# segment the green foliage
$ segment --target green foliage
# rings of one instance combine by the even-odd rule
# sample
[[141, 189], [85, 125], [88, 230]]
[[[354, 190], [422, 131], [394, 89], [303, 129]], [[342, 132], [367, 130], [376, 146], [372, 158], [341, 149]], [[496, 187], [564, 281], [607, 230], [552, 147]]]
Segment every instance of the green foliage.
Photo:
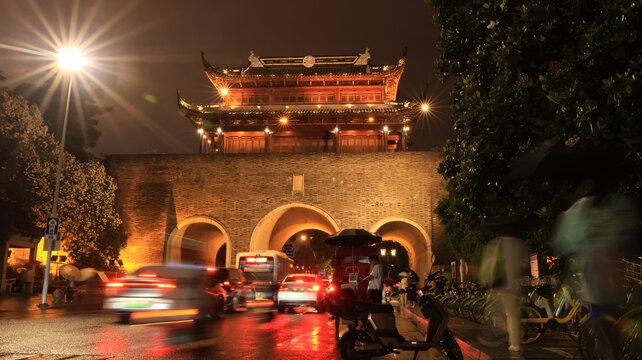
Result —
[[[0, 227], [0, 240], [6, 240], [9, 230], [41, 236], [46, 218], [50, 215], [59, 150], [59, 145], [48, 131], [37, 108], [29, 105], [26, 100], [9, 92], [5, 89], [0, 89]], [[78, 163], [72, 155], [65, 153], [63, 157], [63, 166], [57, 215], [61, 220], [60, 230], [63, 241], [63, 249], [68, 252], [73, 262], [81, 267], [90, 266], [100, 268], [104, 267], [106, 259], [117, 258], [124, 241], [120, 218], [115, 209], [115, 198], [116, 184], [106, 173], [103, 165], [95, 161]]]
[[619, 179], [621, 189], [639, 199], [642, 192], [642, 150], [640, 144], [642, 137], [642, 86], [640, 80], [642, 68], [641, 14], [642, 4], [632, 0], [599, 0], [475, 1], [427, 0], [435, 10], [435, 20], [442, 28], [438, 44], [441, 54], [435, 65], [443, 80], [453, 77], [455, 81], [450, 100], [450, 108], [457, 138], [448, 142], [439, 171], [447, 179], [449, 196], [440, 202], [436, 210], [445, 226], [454, 249], [465, 258], [472, 260], [492, 234], [479, 227], [486, 217], [509, 214], [520, 214], [529, 218], [534, 226], [524, 234], [534, 250], [548, 252], [547, 244], [558, 214], [569, 205], [572, 187], [569, 183], [537, 180], [510, 181], [506, 179], [511, 161], [545, 140], [554, 139], [563, 143], [572, 138], [584, 147], [612, 152], [614, 161], [623, 163], [629, 171]]
[[[100, 91], [89, 88], [86, 84], [76, 81], [74, 83], [70, 105], [69, 122], [67, 127], [66, 150], [79, 160], [86, 161], [94, 157], [88, 151], [96, 145], [101, 133], [97, 128], [99, 116], [111, 111], [111, 108], [98, 105], [95, 101], [100, 98]], [[38, 88], [31, 84], [21, 84], [14, 89], [14, 93], [27, 98], [29, 102], [37, 105], [41, 111], [45, 123], [58, 141], [60, 139], [66, 102], [67, 85], [64, 81], [62, 86], [53, 86], [53, 78]], [[53, 93], [49, 90], [53, 88]]]

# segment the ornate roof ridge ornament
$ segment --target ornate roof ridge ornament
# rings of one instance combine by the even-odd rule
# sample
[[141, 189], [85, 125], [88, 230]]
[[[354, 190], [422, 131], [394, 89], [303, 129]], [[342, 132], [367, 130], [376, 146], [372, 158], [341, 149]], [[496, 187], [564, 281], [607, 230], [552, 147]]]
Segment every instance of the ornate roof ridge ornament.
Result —
[[201, 58], [203, 66], [205, 69], [212, 68], [214, 68], [213, 67], [205, 57], [204, 53], [201, 49]]
[[250, 63], [250, 67], [264, 67], [263, 63], [260, 61], [259, 57], [255, 55], [253, 49], [252, 51], [251, 49], [250, 54], [248, 59]]
[[369, 65], [371, 56], [369, 50], [369, 48], [366, 48], [364, 53], [360, 53], [359, 56], [355, 62], [354, 65]]
[[404, 46], [404, 50], [401, 58], [399, 59], [398, 64], [400, 65], [404, 65], [406, 61], [407, 55], [408, 46]]

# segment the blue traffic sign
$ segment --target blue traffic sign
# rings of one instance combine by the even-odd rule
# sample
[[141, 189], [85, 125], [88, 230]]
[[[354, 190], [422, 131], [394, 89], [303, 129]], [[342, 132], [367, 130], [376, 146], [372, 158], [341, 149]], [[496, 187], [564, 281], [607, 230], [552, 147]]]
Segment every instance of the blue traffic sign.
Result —
[[58, 234], [59, 222], [59, 218], [53, 217], [47, 219], [46, 224], [45, 235], [56, 235]]

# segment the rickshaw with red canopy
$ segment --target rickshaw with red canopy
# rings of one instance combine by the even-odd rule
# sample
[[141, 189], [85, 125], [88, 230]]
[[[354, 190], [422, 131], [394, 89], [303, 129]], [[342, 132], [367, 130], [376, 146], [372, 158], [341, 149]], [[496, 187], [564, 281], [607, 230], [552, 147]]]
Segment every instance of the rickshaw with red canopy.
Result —
[[334, 272], [332, 277], [332, 281], [334, 289], [353, 289], [357, 301], [368, 301], [367, 292], [368, 282], [358, 282], [358, 279], [364, 278], [370, 274], [369, 256], [377, 256], [379, 251], [373, 246], [350, 247], [340, 246], [335, 251], [333, 262]]
[[341, 318], [348, 321], [354, 321], [355, 308], [356, 304], [368, 302], [367, 291], [368, 283], [358, 281], [370, 274], [369, 256], [378, 255], [378, 250], [370, 245], [381, 242], [382, 238], [377, 234], [361, 229], [345, 229], [326, 238], [325, 244], [337, 246], [333, 263], [334, 268], [333, 279], [333, 286], [335, 290], [328, 294], [324, 304], [327, 311], [331, 313], [335, 320], [335, 334], [338, 341], [339, 335], [339, 323]]

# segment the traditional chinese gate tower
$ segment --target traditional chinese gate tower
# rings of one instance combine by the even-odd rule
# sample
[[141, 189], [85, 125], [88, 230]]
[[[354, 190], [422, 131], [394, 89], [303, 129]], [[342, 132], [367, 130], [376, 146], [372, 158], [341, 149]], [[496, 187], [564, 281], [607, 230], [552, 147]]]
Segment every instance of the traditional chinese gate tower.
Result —
[[202, 105], [191, 104], [178, 95], [179, 107], [183, 115], [189, 119], [202, 135], [200, 153], [242, 153], [365, 152], [406, 151], [408, 133], [419, 112], [419, 104], [396, 102], [399, 81], [405, 68], [405, 55], [394, 65], [372, 65], [368, 48], [363, 54], [340, 56], [260, 57], [251, 52], [248, 66], [228, 69], [213, 66], [201, 55], [206, 74], [220, 95], [222, 102]]
[[281, 250], [288, 239], [301, 232], [315, 230], [330, 234], [345, 228], [360, 228], [378, 232], [385, 240], [392, 240], [407, 249], [411, 267], [423, 276], [430, 270], [432, 253], [443, 264], [449, 263], [451, 251], [444, 239], [444, 230], [432, 210], [443, 194], [444, 181], [436, 170], [442, 155], [438, 152], [405, 152], [409, 132], [425, 105], [396, 101], [398, 85], [405, 66], [405, 56], [392, 65], [373, 66], [367, 49], [363, 54], [346, 56], [262, 57], [251, 55], [246, 67], [227, 69], [214, 67], [203, 57], [205, 72], [222, 100], [213, 104], [191, 104], [178, 96], [179, 109], [200, 132], [200, 152], [210, 155], [113, 155], [108, 158], [109, 171], [118, 183], [117, 201], [128, 237], [127, 246], [120, 255], [129, 271], [145, 264], [164, 262], [205, 263], [233, 267], [236, 254], [243, 251]]

